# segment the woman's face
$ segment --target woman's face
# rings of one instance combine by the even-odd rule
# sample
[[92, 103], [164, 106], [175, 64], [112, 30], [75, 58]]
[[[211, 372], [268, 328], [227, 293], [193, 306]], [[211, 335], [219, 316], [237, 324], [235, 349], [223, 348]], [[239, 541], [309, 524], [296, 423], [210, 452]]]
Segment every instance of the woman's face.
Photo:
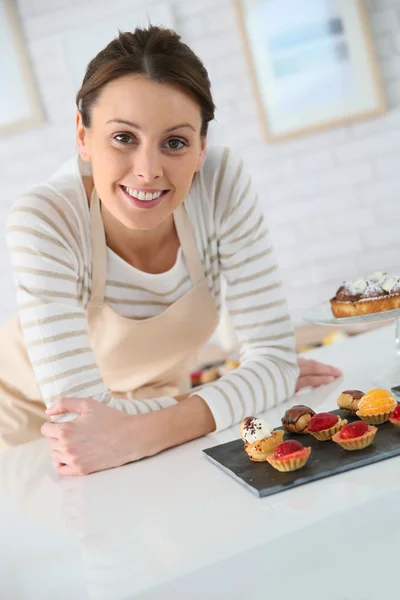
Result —
[[128, 75], [113, 81], [106, 86], [92, 110], [91, 128], [85, 129], [82, 123], [80, 110], [77, 116], [77, 140], [80, 153], [83, 160], [92, 162], [93, 180], [98, 194], [108, 211], [119, 221], [130, 229], [147, 230], [157, 227], [182, 203], [190, 188], [194, 174], [202, 167], [205, 151], [205, 140], [200, 137], [200, 129], [202, 124], [200, 106], [187, 95], [172, 85], [156, 83], [142, 77]]

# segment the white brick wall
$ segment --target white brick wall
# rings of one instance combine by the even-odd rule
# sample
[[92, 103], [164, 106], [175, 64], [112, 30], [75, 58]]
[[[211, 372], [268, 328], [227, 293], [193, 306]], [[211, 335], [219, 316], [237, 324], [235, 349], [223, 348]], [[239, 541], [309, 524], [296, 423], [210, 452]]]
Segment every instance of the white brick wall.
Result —
[[[262, 138], [250, 79], [231, 0], [172, 0], [169, 4], [172, 9], [177, 29], [204, 61], [210, 73], [217, 110], [217, 122], [211, 127], [210, 142], [227, 144], [244, 158], [258, 188], [275, 245], [293, 318], [299, 324], [304, 310], [313, 304], [330, 297], [343, 278], [356, 276], [374, 269], [400, 270], [400, 125], [400, 0], [367, 0], [367, 5], [390, 111], [380, 118], [324, 131], [279, 143], [267, 144]], [[0, 209], [0, 222], [4, 224], [5, 217], [12, 200], [29, 185], [44, 179], [74, 151], [74, 89], [62, 54], [61, 35], [66, 27], [71, 29], [118, 14], [134, 21], [135, 8], [143, 7], [143, 0], [18, 0], [18, 6], [47, 117], [46, 123], [34, 129], [0, 138], [0, 174], [3, 199]], [[0, 297], [1, 317], [6, 318], [15, 308], [11, 275], [2, 234], [0, 240]], [[147, 0], [146, 7], [157, 7], [157, 0]]]

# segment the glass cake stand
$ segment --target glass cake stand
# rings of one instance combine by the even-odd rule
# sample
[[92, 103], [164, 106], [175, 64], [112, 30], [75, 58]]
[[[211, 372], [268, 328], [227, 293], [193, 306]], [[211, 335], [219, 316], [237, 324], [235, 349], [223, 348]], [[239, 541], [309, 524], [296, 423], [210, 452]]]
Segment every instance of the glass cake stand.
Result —
[[400, 385], [400, 309], [385, 311], [358, 316], [343, 318], [335, 318], [331, 311], [330, 302], [326, 301], [317, 305], [310, 309], [304, 314], [303, 319], [308, 322], [315, 324], [341, 326], [352, 326], [358, 324], [362, 324], [382, 321], [394, 321], [395, 325], [394, 330], [394, 354], [391, 362], [383, 371], [379, 373], [373, 378], [374, 384], [380, 387], [388, 389]]

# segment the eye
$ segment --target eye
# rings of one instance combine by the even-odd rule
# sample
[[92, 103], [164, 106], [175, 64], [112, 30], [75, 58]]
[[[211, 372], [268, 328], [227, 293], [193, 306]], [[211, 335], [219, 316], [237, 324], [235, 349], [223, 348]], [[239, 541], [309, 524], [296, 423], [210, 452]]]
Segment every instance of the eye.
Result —
[[178, 138], [171, 138], [166, 142], [167, 148], [169, 150], [174, 151], [178, 151], [188, 146], [188, 144], [185, 140]]
[[125, 133], [118, 133], [113, 136], [113, 140], [115, 140], [121, 144], [126, 145], [133, 142], [134, 140], [133, 136], [131, 134]]

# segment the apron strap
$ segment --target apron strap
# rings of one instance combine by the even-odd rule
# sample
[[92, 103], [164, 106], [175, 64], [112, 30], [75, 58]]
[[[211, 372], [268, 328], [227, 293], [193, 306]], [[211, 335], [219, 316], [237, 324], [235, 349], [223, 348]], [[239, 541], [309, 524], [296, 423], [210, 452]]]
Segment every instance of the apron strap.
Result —
[[[90, 306], [103, 304], [105, 294], [107, 271], [107, 251], [106, 240], [103, 222], [100, 209], [100, 201], [95, 188], [93, 188], [90, 203], [91, 236], [92, 256], [92, 287], [89, 302]], [[175, 225], [182, 249], [183, 254], [193, 287], [196, 286], [204, 280], [204, 272], [203, 265], [201, 261], [195, 237], [184, 203], [182, 203], [173, 213]]]
[[201, 261], [193, 229], [186, 209], [183, 202], [182, 202], [173, 213], [175, 223], [177, 232], [181, 245], [183, 254], [190, 277], [193, 287], [199, 284], [205, 278], [203, 265]]
[[92, 287], [89, 302], [90, 305], [103, 305], [105, 292], [107, 272], [107, 248], [104, 227], [101, 215], [99, 197], [94, 187], [91, 195], [90, 206], [91, 236], [92, 266]]

